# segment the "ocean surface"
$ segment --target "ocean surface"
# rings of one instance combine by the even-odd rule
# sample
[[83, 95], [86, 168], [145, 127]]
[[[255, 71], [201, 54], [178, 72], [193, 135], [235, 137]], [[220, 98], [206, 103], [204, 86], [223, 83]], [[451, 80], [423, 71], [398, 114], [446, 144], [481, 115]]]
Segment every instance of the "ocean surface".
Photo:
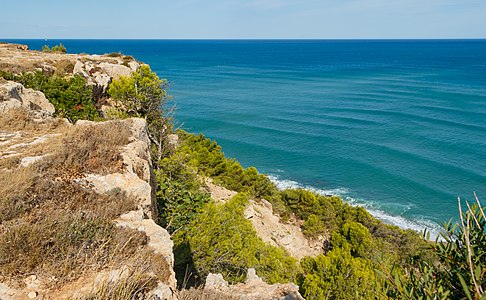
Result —
[[[98, 54], [121, 51], [149, 64], [158, 75], [171, 81], [170, 91], [177, 108], [176, 119], [182, 128], [195, 133], [202, 132], [222, 145], [226, 156], [237, 158], [244, 166], [255, 166], [282, 187], [307, 187], [326, 194], [337, 194], [353, 204], [365, 206], [374, 215], [389, 223], [418, 230], [428, 228], [435, 234], [440, 225], [457, 215], [457, 196], [473, 201], [474, 190], [486, 204], [486, 40], [322, 40], [221, 41], [199, 40], [62, 40], [69, 52]], [[45, 44], [56, 45], [60, 40], [16, 40], [38, 50]]]

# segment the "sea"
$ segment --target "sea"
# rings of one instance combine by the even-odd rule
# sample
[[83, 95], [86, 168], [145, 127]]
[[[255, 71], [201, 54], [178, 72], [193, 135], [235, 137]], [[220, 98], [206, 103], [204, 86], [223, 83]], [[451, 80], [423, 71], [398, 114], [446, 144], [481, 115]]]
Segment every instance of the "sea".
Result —
[[254, 166], [267, 175], [281, 188], [305, 187], [320, 193], [338, 195], [351, 204], [365, 207], [376, 217], [388, 223], [419, 231], [426, 229], [435, 237], [445, 222], [458, 217], [458, 197], [474, 203], [474, 191], [486, 205], [486, 40], [6, 40], [29, 45], [30, 49], [40, 49], [44, 45], [64, 44], [70, 53], [98, 54], [120, 52], [149, 64], [156, 73], [170, 82], [171, 105], [176, 107], [175, 119], [178, 127], [194, 133], [202, 133], [218, 142], [227, 156], [238, 159], [245, 167]]

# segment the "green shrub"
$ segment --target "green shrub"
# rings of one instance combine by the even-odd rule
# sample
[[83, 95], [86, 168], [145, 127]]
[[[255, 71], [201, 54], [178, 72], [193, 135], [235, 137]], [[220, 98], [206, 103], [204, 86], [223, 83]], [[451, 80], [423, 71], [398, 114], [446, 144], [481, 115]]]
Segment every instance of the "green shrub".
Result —
[[307, 299], [314, 299], [318, 300], [325, 299], [374, 299], [376, 294], [377, 282], [372, 265], [365, 259], [353, 257], [349, 251], [341, 248], [336, 248], [324, 255], [320, 255], [314, 258], [308, 257], [301, 260], [301, 265], [303, 270], [303, 274], [299, 280], [299, 285], [303, 296]]
[[43, 45], [42, 50], [42, 52], [53, 52], [66, 53], [67, 51], [67, 50], [63, 44], [61, 43], [58, 45], [56, 45], [51, 48], [50, 49], [48, 45]]
[[449, 222], [444, 227], [445, 231], [441, 235], [442, 240], [437, 240], [433, 248], [439, 259], [440, 264], [430, 264], [422, 261], [417, 268], [407, 268], [403, 271], [382, 266], [380, 273], [386, 280], [385, 284], [384, 295], [390, 298], [397, 299], [478, 299], [482, 300], [486, 299], [486, 220], [485, 209], [481, 207], [478, 199], [476, 198], [478, 205], [468, 205], [468, 210], [463, 214], [459, 201], [460, 222], [453, 223]]
[[190, 164], [193, 165], [200, 174], [206, 176], [213, 178], [215, 183], [219, 184], [231, 190], [248, 193], [251, 197], [258, 198], [264, 198], [272, 202], [279, 198], [279, 193], [277, 189], [267, 176], [261, 174], [253, 167], [245, 169], [235, 160], [226, 158], [219, 145], [202, 135], [193, 135], [182, 131], [178, 131], [182, 142], [177, 151], [188, 155], [191, 159]]
[[185, 231], [179, 231], [175, 237], [176, 269], [183, 271], [187, 269], [187, 264], [193, 262], [194, 268], [192, 273], [204, 278], [210, 272], [223, 274], [224, 278], [232, 283], [240, 282], [244, 280], [248, 268], [255, 268], [259, 276], [270, 283], [291, 281], [297, 270], [296, 260], [289, 256], [284, 250], [265, 244], [256, 234], [250, 221], [245, 219], [243, 211], [249, 203], [246, 194], [240, 193], [224, 204], [220, 205], [209, 203], [204, 208], [187, 227]]
[[333, 248], [343, 248], [349, 250], [353, 257], [368, 257], [370, 252], [372, 251], [373, 241], [372, 237], [368, 229], [360, 223], [352, 221], [349, 221], [343, 225], [339, 233], [335, 232], [332, 236], [331, 240], [331, 244]]
[[74, 122], [80, 119], [94, 120], [100, 118], [92, 96], [92, 89], [86, 85], [86, 81], [81, 75], [76, 75], [71, 78], [66, 78], [55, 76], [49, 76], [39, 71], [32, 73], [25, 73], [21, 75], [16, 75], [14, 80], [23, 84], [25, 87], [34, 89], [43, 92], [48, 100], [54, 105], [56, 112], [56, 116], [65, 117]]
[[[107, 92], [114, 100], [118, 102], [118, 106], [130, 117], [143, 117], [147, 122], [147, 131], [152, 144], [151, 150], [154, 161], [160, 160], [168, 153], [167, 144], [167, 135], [172, 131], [172, 125], [169, 114], [165, 109], [166, 103], [170, 98], [167, 94], [168, 82], [159, 78], [155, 72], [152, 72], [148, 65], [143, 65], [129, 76], [122, 76], [112, 81]], [[159, 164], [155, 164], [156, 169]]]

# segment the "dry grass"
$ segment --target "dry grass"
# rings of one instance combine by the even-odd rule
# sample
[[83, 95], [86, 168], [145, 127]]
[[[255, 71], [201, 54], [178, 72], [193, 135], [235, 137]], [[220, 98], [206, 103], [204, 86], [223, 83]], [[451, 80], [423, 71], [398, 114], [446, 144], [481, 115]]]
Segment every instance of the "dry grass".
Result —
[[27, 210], [29, 205], [28, 200], [28, 192], [34, 184], [36, 173], [30, 168], [21, 168], [11, 171], [0, 171], [0, 224], [15, 218], [20, 214]]
[[6, 113], [0, 114], [0, 127], [2, 130], [15, 131], [22, 131], [37, 132], [50, 131], [64, 127], [68, 126], [63, 120], [59, 119], [36, 119], [34, 113], [24, 108], [19, 108], [17, 109], [13, 109]]
[[67, 173], [77, 175], [84, 173], [88, 173], [107, 174], [121, 171], [123, 167], [122, 159], [120, 153], [120, 148], [129, 143], [131, 133], [129, 127], [126, 122], [115, 121], [91, 125], [76, 126], [68, 129], [57, 148], [45, 161], [45, 166], [57, 173]]
[[[110, 173], [121, 170], [123, 166], [119, 152], [121, 147], [129, 143], [130, 129], [126, 122], [110, 122], [93, 125], [67, 126], [54, 126], [34, 123], [22, 113], [14, 113], [9, 116], [1, 115], [0, 124], [6, 124], [10, 130], [19, 130], [29, 135], [39, 129], [35, 126], [46, 126], [47, 133], [53, 133], [47, 129], [52, 128], [62, 136], [23, 150], [27, 153], [50, 153], [45, 159], [27, 168], [18, 166], [18, 159], [9, 161], [10, 170], [0, 169], [0, 282], [6, 282], [15, 287], [22, 287], [24, 277], [34, 274], [50, 287], [54, 288], [77, 279], [86, 274], [109, 268], [118, 268], [127, 264], [146, 266], [150, 273], [156, 274], [155, 279], [165, 281], [170, 277], [168, 262], [148, 249], [148, 238], [144, 233], [131, 229], [116, 227], [113, 222], [119, 215], [137, 208], [136, 200], [116, 190], [108, 194], [101, 195], [62, 176], [68, 173]], [[127, 289], [134, 287], [127, 280], [125, 284]]]
[[143, 299], [147, 299], [148, 292], [156, 287], [159, 281], [167, 281], [168, 272], [166, 267], [163, 269], [153, 269], [153, 265], [161, 265], [158, 261], [151, 260], [150, 257], [154, 258], [156, 256], [150, 255], [144, 255], [144, 257], [139, 256], [139, 259], [134, 261], [131, 266], [125, 266], [120, 273], [121, 273], [118, 278], [108, 278], [100, 283], [94, 285], [91, 291], [80, 297], [77, 300], [122, 300]]
[[0, 277], [11, 279], [20, 279], [31, 273], [46, 278], [54, 276], [62, 281], [74, 279], [88, 269], [98, 270], [111, 263], [122, 262], [128, 257], [132, 256], [139, 248], [148, 242], [144, 233], [115, 227], [112, 220], [121, 214], [136, 207], [135, 201], [122, 194], [99, 195], [72, 182], [55, 182], [48, 176], [42, 176], [24, 168], [18, 168], [13, 171], [2, 173], [3, 177], [10, 176], [9, 182], [13, 188], [2, 187], [0, 214], [3, 232], [0, 236]]
[[[0, 157], [0, 170], [5, 169], [9, 170], [16, 167], [20, 164], [21, 158], [17, 156], [14, 156], [10, 157], [6, 157], [8, 158]], [[7, 180], [8, 178], [4, 179]]]
[[73, 61], [71, 60], [66, 59], [62, 59], [53, 63], [53, 65], [56, 69], [55, 74], [59, 76], [72, 75], [73, 71], [75, 66]]

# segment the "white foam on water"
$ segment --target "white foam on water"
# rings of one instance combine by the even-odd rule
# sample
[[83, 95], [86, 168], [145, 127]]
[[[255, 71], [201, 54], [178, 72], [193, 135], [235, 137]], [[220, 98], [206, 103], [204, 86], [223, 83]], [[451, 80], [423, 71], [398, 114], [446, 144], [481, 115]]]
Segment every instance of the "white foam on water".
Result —
[[439, 225], [429, 220], [423, 219], [419, 219], [411, 220], [401, 216], [392, 215], [387, 213], [382, 210], [373, 207], [365, 201], [359, 201], [346, 195], [350, 191], [346, 188], [326, 189], [320, 189], [310, 186], [303, 185], [295, 181], [286, 179], [279, 179], [279, 177], [275, 175], [268, 175], [268, 178], [276, 185], [279, 190], [302, 188], [306, 189], [321, 195], [329, 195], [338, 196], [351, 205], [364, 207], [374, 217], [381, 220], [385, 223], [397, 226], [403, 229], [410, 229], [422, 233], [426, 230], [429, 234], [429, 240], [436, 240], [442, 230]]

